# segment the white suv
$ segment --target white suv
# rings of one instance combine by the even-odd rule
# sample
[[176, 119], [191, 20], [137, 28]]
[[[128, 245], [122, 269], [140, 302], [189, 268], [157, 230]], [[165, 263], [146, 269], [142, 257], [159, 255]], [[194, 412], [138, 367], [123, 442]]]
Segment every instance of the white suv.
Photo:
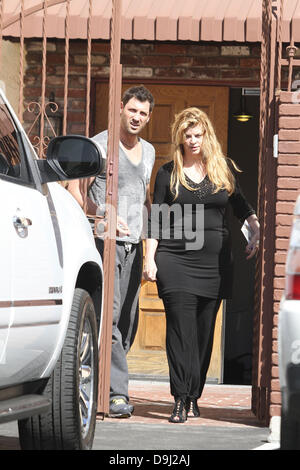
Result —
[[89, 222], [73, 197], [56, 181], [92, 176], [100, 172], [104, 165], [100, 149], [93, 141], [82, 136], [57, 137], [50, 142], [47, 153], [47, 159], [38, 159], [30, 142], [4, 95], [0, 90], [0, 215], [1, 219], [0, 252], [0, 423], [18, 419], [21, 449], [88, 449], [92, 446], [96, 422], [99, 336], [103, 295], [103, 278], [102, 261], [96, 248]]
[[280, 439], [281, 449], [296, 450], [300, 450], [300, 195], [296, 203], [294, 211], [294, 218], [291, 233], [288, 253], [286, 265], [286, 286], [284, 294], [280, 304], [278, 336], [279, 342], [279, 367], [281, 394], [282, 398], [281, 417], [281, 437]]

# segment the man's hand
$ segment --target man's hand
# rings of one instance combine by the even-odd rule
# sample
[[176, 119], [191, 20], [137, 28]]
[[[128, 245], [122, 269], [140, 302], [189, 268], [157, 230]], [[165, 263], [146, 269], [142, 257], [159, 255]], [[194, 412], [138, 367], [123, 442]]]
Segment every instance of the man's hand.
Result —
[[[106, 218], [104, 217], [97, 218], [95, 220], [95, 226], [96, 224], [95, 231], [96, 235], [102, 238], [104, 238], [108, 237], [108, 223]], [[116, 236], [117, 236], [121, 238], [130, 235], [130, 231], [128, 226], [126, 222], [119, 216], [117, 217]]]

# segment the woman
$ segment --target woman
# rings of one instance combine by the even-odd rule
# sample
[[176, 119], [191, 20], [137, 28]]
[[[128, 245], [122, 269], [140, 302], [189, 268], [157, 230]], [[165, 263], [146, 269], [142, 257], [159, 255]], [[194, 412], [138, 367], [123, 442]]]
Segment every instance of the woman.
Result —
[[[226, 223], [226, 208], [230, 204], [235, 215], [242, 223], [247, 220], [252, 232], [250, 241], [246, 247], [247, 259], [253, 258], [258, 248], [259, 238], [259, 224], [254, 211], [245, 199], [240, 189], [235, 175], [238, 169], [232, 161], [224, 156], [209, 118], [203, 111], [193, 107], [184, 110], [176, 116], [172, 129], [172, 137], [175, 148], [172, 161], [162, 166], [157, 173], [150, 223], [151, 233], [146, 243], [144, 278], [150, 281], [157, 281], [159, 296], [163, 299], [166, 315], [166, 349], [169, 366], [171, 394], [175, 397], [175, 406], [169, 421], [179, 423], [184, 422], [188, 416], [195, 417], [200, 416], [197, 400], [201, 395], [205, 382], [211, 355], [216, 315], [222, 299], [231, 297], [232, 273], [232, 264], [229, 232]], [[169, 210], [169, 218], [164, 217], [166, 204]]]

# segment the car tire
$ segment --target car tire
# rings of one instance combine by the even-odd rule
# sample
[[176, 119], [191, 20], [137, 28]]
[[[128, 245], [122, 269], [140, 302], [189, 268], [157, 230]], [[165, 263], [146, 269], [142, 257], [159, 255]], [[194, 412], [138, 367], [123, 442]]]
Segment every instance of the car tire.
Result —
[[283, 410], [281, 412], [281, 425], [280, 448], [282, 450], [300, 450], [300, 422]]
[[98, 376], [98, 338], [96, 314], [92, 300], [88, 293], [84, 290], [77, 288], [75, 290], [69, 323], [63, 348], [59, 359], [51, 376], [48, 381], [43, 393], [52, 400], [51, 410], [47, 413], [19, 421], [19, 436], [21, 448], [25, 450], [87, 450], [92, 448], [96, 423]]

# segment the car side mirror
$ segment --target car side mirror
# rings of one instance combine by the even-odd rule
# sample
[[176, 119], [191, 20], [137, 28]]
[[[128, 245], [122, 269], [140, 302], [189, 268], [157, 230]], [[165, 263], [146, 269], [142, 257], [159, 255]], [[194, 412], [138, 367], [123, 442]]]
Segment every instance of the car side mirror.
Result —
[[48, 146], [47, 151], [46, 160], [38, 160], [38, 165], [40, 172], [42, 183], [54, 181], [61, 181], [94, 176], [104, 171], [106, 161], [105, 156], [96, 142], [89, 138], [79, 135], [58, 136], [51, 140]]

